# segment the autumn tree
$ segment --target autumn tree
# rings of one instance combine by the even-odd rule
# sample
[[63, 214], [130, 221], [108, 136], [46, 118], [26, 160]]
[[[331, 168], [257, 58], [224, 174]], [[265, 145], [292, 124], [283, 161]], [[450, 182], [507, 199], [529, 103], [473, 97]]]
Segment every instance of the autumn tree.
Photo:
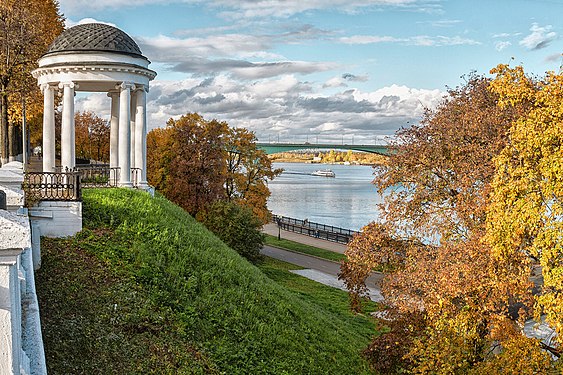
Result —
[[244, 128], [237, 128], [235, 129], [230, 129], [227, 138], [227, 170], [225, 187], [225, 191], [227, 200], [236, 202], [243, 206], [249, 207], [264, 225], [271, 218], [267, 206], [267, 200], [270, 194], [267, 182], [282, 172], [280, 169], [273, 170], [271, 162], [264, 151], [257, 149], [256, 143], [257, 139], [253, 133]]
[[149, 182], [164, 193], [168, 198], [183, 206], [193, 215], [205, 211], [207, 206], [218, 200], [225, 200], [250, 208], [262, 223], [266, 223], [270, 215], [265, 202], [270, 194], [267, 183], [282, 171], [272, 169], [271, 162], [265, 153], [257, 148], [255, 134], [243, 128], [231, 129], [225, 122], [209, 121], [196, 114], [188, 114], [177, 120], [170, 119], [166, 128], [152, 130], [147, 137]]
[[32, 118], [41, 115], [41, 96], [35, 82], [30, 73], [35, 67], [40, 56], [46, 52], [48, 47], [52, 42], [64, 29], [64, 20], [59, 11], [58, 1], [53, 0], [1, 0], [0, 6], [0, 162], [4, 163], [9, 159], [20, 153], [21, 145], [18, 138], [22, 128], [18, 129], [23, 113], [23, 102], [26, 101], [28, 114]]
[[491, 71], [497, 75], [491, 85], [492, 91], [499, 95], [499, 106], [508, 109], [519, 106], [526, 106], [530, 109], [516, 118], [510, 129], [510, 141], [496, 159], [497, 172], [492, 184], [492, 202], [489, 209], [488, 228], [488, 240], [492, 247], [495, 257], [502, 261], [509, 258], [526, 256], [542, 269], [543, 284], [536, 298], [535, 311], [537, 321], [543, 314], [547, 323], [556, 330], [559, 349], [555, 352], [560, 357], [563, 340], [563, 153], [563, 74], [548, 73], [542, 78], [534, 78], [526, 75], [522, 66], [511, 68], [506, 65], [500, 65]]
[[147, 135], [147, 161], [148, 181], [152, 185], [169, 199], [182, 207], [193, 216], [205, 210], [211, 203], [225, 198], [224, 182], [225, 184], [227, 151], [225, 138], [228, 131], [228, 125], [224, 122], [220, 122], [216, 120], [207, 121], [198, 114], [187, 114], [177, 120], [171, 119], [167, 122], [166, 128], [155, 129]]
[[76, 156], [80, 158], [105, 162], [109, 162], [110, 127], [108, 122], [97, 116], [93, 112], [86, 111], [84, 112], [79, 112], [75, 114], [75, 138]]
[[[503, 373], [542, 372], [551, 366], [550, 360], [537, 341], [522, 336], [520, 324], [529, 317], [532, 304], [530, 272], [525, 255], [519, 252], [500, 260], [484, 240], [490, 189], [495, 170], [494, 158], [507, 146], [508, 132], [514, 119], [526, 110], [525, 106], [497, 107], [498, 95], [489, 90], [489, 80], [472, 74], [464, 86], [449, 90], [448, 95], [435, 110], [426, 112], [421, 124], [399, 131], [386, 167], [377, 169], [375, 181], [381, 194], [385, 192], [381, 223], [371, 223], [349, 245], [341, 276], [351, 291], [352, 301], [357, 301], [365, 290], [365, 280], [374, 268], [384, 269], [385, 273], [382, 290], [389, 313], [394, 320], [391, 332], [375, 339], [366, 352], [368, 358], [393, 356], [402, 360], [388, 361], [386, 367], [374, 360], [373, 364], [382, 372], [395, 373], [401, 368], [417, 373], [495, 373], [503, 360], [510, 364]], [[395, 346], [389, 345], [389, 335], [393, 335]], [[408, 316], [420, 317], [415, 323]], [[525, 359], [520, 353], [529, 353]]]

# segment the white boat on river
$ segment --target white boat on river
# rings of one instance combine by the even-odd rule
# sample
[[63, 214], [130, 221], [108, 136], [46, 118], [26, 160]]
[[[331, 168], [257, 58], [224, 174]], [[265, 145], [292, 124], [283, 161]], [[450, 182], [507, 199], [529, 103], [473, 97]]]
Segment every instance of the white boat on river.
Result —
[[335, 177], [335, 173], [331, 170], [330, 169], [327, 169], [323, 170], [318, 170], [310, 174], [313, 176], [330, 177]]

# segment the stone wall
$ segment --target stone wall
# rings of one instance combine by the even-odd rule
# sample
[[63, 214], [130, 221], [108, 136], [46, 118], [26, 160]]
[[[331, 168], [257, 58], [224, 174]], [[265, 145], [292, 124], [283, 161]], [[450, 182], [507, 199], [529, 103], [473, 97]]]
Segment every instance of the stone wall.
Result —
[[51, 237], [65, 237], [74, 235], [82, 229], [82, 202], [70, 201], [41, 201], [39, 205], [29, 209], [29, 214], [33, 225], [38, 225], [42, 236]]
[[46, 369], [41, 330], [39, 310], [35, 291], [34, 270], [35, 266], [40, 264], [40, 256], [39, 227], [35, 226], [33, 231], [27, 212], [22, 206], [24, 200], [21, 185], [23, 178], [23, 169], [21, 163], [13, 162], [4, 165], [0, 170], [0, 189], [6, 192], [8, 206], [8, 210], [0, 209], [0, 374], [35, 374], [39, 375], [46, 374]]

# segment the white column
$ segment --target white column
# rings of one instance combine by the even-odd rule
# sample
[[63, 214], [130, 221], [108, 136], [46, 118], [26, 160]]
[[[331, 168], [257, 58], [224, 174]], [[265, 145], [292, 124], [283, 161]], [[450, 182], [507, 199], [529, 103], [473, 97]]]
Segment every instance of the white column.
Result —
[[54, 99], [54, 88], [47, 84], [42, 86], [42, 89], [44, 97], [43, 134], [43, 143], [42, 147], [43, 163], [43, 172], [55, 172], [55, 122]]
[[[118, 152], [119, 148], [119, 102], [119, 92], [115, 91], [111, 91], [107, 94], [111, 99], [111, 109], [110, 132], [110, 168], [116, 168], [119, 166], [119, 156]], [[112, 181], [116, 181], [117, 177], [115, 174], [115, 169], [110, 169], [110, 177]]]
[[70, 171], [75, 167], [75, 135], [74, 112], [74, 92], [75, 84], [72, 82], [60, 82], [59, 88], [63, 89], [62, 119], [61, 132], [61, 165], [63, 173], [67, 167]]
[[124, 82], [118, 87], [120, 88], [119, 119], [119, 155], [118, 159], [120, 170], [120, 177], [119, 186], [132, 187], [130, 168], [130, 121], [131, 117], [130, 110], [130, 105], [131, 89], [134, 89], [134, 85], [129, 82]]
[[131, 92], [131, 103], [130, 101], [131, 109], [131, 122], [130, 120], [131, 142], [130, 154], [131, 160], [131, 168], [136, 168], [135, 161], [135, 132], [136, 128], [135, 124], [136, 120], [136, 100], [138, 89], [136, 86], [135, 90]]
[[141, 169], [140, 174], [138, 177], [138, 184], [140, 188], [145, 188], [149, 185], [147, 183], [146, 162], [146, 135], [147, 131], [146, 110], [146, 93], [144, 88], [143, 88], [137, 92], [136, 101], [136, 115], [135, 148], [135, 163], [136, 167]]

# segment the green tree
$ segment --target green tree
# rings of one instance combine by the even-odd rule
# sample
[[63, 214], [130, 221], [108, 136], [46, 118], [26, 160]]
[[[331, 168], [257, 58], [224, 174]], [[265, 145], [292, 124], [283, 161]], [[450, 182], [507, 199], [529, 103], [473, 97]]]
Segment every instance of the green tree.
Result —
[[262, 223], [258, 217], [254, 214], [250, 208], [231, 202], [223, 201], [219, 201], [212, 204], [201, 220], [204, 225], [215, 234], [230, 247], [246, 258], [252, 261], [259, 259], [260, 255], [259, 253], [264, 241], [264, 235], [261, 231]]

